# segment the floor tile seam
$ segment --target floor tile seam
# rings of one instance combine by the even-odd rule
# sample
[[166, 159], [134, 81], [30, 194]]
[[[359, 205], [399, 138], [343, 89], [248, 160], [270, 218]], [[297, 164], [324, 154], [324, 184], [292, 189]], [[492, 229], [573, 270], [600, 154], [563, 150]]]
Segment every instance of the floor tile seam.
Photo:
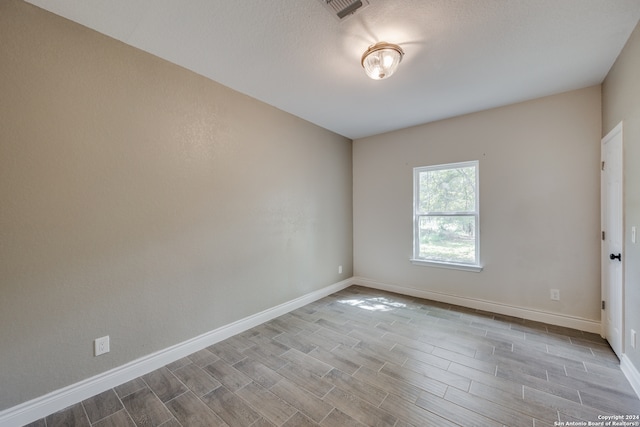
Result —
[[378, 387], [376, 385], [370, 384], [363, 380], [356, 378], [351, 374], [345, 373], [337, 368], [335, 369], [348, 376], [352, 379], [368, 385], [372, 388], [380, 391], [386, 394], [378, 404], [358, 395], [358, 394], [346, 390], [338, 385], [328, 381], [327, 382], [333, 386], [331, 390], [325, 394], [325, 397], [333, 388], [337, 388], [341, 391], [355, 396], [368, 403], [375, 407], [379, 407], [389, 394], [389, 392], [382, 390]]
[[[158, 427], [162, 427], [166, 425], [173, 420], [181, 427], [185, 427], [177, 418], [173, 417], [173, 418], [166, 421], [159, 425]], [[134, 426], [138, 427], [138, 426], [134, 421]]]
[[620, 362], [610, 366], [604, 364], [594, 363], [593, 361], [585, 360], [583, 362], [587, 371], [596, 375], [603, 375], [602, 373], [594, 372], [590, 372], [595, 368], [589, 369], [588, 365], [594, 365], [596, 370], [599, 369], [604, 369], [612, 371], [604, 375], [612, 374], [616, 375], [620, 374], [624, 375], [621, 370]]
[[[202, 397], [209, 395], [220, 388], [225, 388], [226, 392], [227, 392], [234, 397], [240, 400], [252, 410], [261, 417], [264, 418], [261, 412], [259, 411], [251, 405], [243, 398], [234, 391], [233, 391], [221, 384], [221, 385], [208, 393]], [[217, 417], [225, 423], [225, 425], [228, 425], [227, 421], [215, 410], [209, 405], [201, 399], [198, 395], [197, 397], [207, 408], [209, 410]], [[224, 407], [220, 401], [222, 407]], [[240, 388], [246, 387], [247, 385]]]
[[[609, 393], [621, 393], [624, 397], [637, 398], [635, 392], [631, 391], [621, 391], [615, 388], [610, 388], [602, 385], [598, 383], [589, 383], [588, 381], [570, 376], [566, 377], [570, 380], [580, 383], [583, 387], [585, 382], [587, 386], [601, 389], [598, 392]], [[562, 383], [558, 382], [554, 379], [550, 379], [549, 383], [556, 385], [567, 388], [573, 390], [580, 390], [577, 388], [575, 388]]]
[[[327, 419], [332, 412], [337, 410], [343, 413], [348, 417], [361, 424], [364, 424], [358, 420], [345, 412], [342, 411], [323, 399], [322, 401], [331, 406], [332, 409], [321, 419], [323, 420], [318, 421], [318, 425], [322, 425], [322, 422]], [[337, 388], [341, 391], [346, 394], [350, 394], [362, 400], [365, 400], [353, 394], [354, 393], [349, 393], [343, 390], [336, 386], [333, 388]], [[377, 408], [385, 412], [395, 418], [396, 422], [392, 423], [395, 425], [398, 421], [398, 417], [397, 417], [393, 415], [381, 408]], [[365, 402], [370, 403], [370, 402], [365, 401]]]
[[[193, 390], [181, 379], [175, 375], [174, 371], [170, 371], [179, 382], [185, 387], [185, 391], [179, 395], [175, 396], [166, 402], [167, 403], [172, 400], [188, 392], [192, 392], [200, 401], [201, 396]], [[220, 387], [223, 384], [219, 380], [213, 377], [213, 375], [205, 369], [194, 364], [199, 370], [204, 372], [209, 378], [219, 383], [219, 385], [210, 390], [206, 393], [203, 396], [208, 394]], [[212, 363], [205, 366], [208, 366], [216, 362], [212, 362]]]
[[[319, 396], [314, 392], [303, 385], [291, 380], [286, 377], [282, 376], [282, 379], [267, 389], [269, 391], [283, 380], [287, 379], [286, 380], [294, 384], [295, 386], [300, 388], [314, 396], [320, 399], [324, 399], [329, 392], [335, 387], [332, 383], [327, 382], [327, 384], [331, 385], [331, 388], [321, 396]], [[321, 376], [320, 375], [316, 375], [318, 378], [323, 380], [323, 378], [332, 370], [330, 370]], [[315, 374], [309, 371], [313, 376]], [[276, 394], [272, 392], [274, 395]]]
[[[173, 414], [162, 400], [151, 387], [145, 379], [141, 376], [142, 377], [138, 377], [147, 385], [147, 388], [164, 407], [170, 413], [173, 418], [176, 418]], [[176, 378], [179, 382], [180, 380]]]
[[[596, 396], [601, 400], [607, 402], [605, 403], [616, 404], [621, 403], [626, 406], [627, 399], [623, 396], [619, 397], [620, 400], [615, 400], [611, 399], [607, 396]], [[637, 397], [631, 396], [629, 396], [629, 397], [631, 401], [632, 399], [635, 404], [640, 404], [640, 402]], [[584, 392], [583, 390], [583, 393], [585, 393], [589, 395], [593, 395], [595, 393]], [[587, 404], [582, 404], [586, 407], [589, 407], [593, 408], [591, 406]], [[593, 409], [597, 409], [599, 408], [595, 408]], [[619, 401], [621, 400], [622, 402]]]
[[[286, 334], [288, 332], [284, 332], [284, 331], [270, 338], [272, 340], [278, 342], [277, 338]], [[295, 334], [292, 334], [292, 336], [296, 337], [304, 331], [301, 331]], [[253, 346], [250, 347], [242, 351], [239, 352], [244, 355], [244, 351], [248, 350], [250, 348], [255, 347]]]
[[568, 335], [559, 334], [554, 332], [547, 332], [549, 331], [544, 332], [532, 329], [530, 330], [524, 331], [526, 339], [533, 340], [536, 338], [547, 340], [559, 340], [563, 344], [571, 344]]
[[488, 331], [485, 337], [487, 340], [491, 340], [516, 343], [520, 344], [525, 342], [524, 336], [521, 336], [513, 334], [506, 334], [495, 331]]
[[[381, 402], [379, 406], [378, 404], [378, 409], [379, 409], [384, 412], [391, 416], [395, 419], [394, 425], [398, 424], [399, 421], [404, 421], [408, 423], [409, 423], [409, 421], [399, 415], [397, 415], [393, 414], [386, 410], [381, 407], [384, 403], [392, 394], [393, 393], [387, 393], [387, 395]], [[410, 403], [412, 405], [417, 406], [415, 403], [401, 397], [402, 396], [394, 395], [397, 398]], [[416, 400], [417, 402], [417, 397]]]
[[[248, 356], [243, 353], [241, 353], [244, 357], [241, 359], [234, 362], [233, 361], [225, 360], [227, 359], [221, 357], [217, 360], [205, 366], [208, 366], [221, 360], [230, 366], [232, 366], [232, 367], [236, 364], [241, 362], [249, 358], [249, 356]], [[259, 347], [259, 344], [257, 344], [255, 345], [250, 348]]]
[[[471, 379], [455, 373], [447, 371], [437, 368], [444, 373], [452, 375], [460, 378], [461, 379], [468, 380], [469, 384], [465, 390], [451, 384], [445, 382], [441, 380], [425, 374], [411, 370], [410, 368], [405, 368], [419, 374], [428, 379], [436, 382], [442, 384], [445, 388], [449, 387], [453, 387], [463, 391], [468, 392], [471, 386]], [[428, 390], [423, 390], [430, 393]], [[420, 388], [422, 387], [417, 386]]]
[[[488, 337], [479, 337], [474, 335], [473, 337], [466, 337], [460, 335], [459, 337], [464, 341], [467, 346], [471, 347], [475, 346], [476, 351], [483, 347], [491, 347], [496, 348], [506, 346], [510, 346], [513, 350], [514, 346], [514, 342], [511, 340], [498, 340]], [[464, 345], [463, 343], [459, 345]]]
[[[247, 384], [239, 389], [235, 391], [229, 391], [234, 395], [241, 400], [250, 408], [260, 415], [260, 417], [265, 419], [277, 426], [285, 424], [292, 417], [298, 412], [302, 413], [298, 408], [291, 403], [288, 402], [270, 390], [270, 388], [265, 387], [256, 382], [256, 384], [264, 389], [282, 402], [290, 406], [294, 409], [294, 413], [283, 423], [278, 425], [275, 421], [270, 418], [258, 408], [251, 404], [250, 402], [240, 395], [237, 392], [249, 386], [251, 383]], [[259, 420], [255, 420], [253, 424]], [[277, 383], [272, 386], [273, 388]]]
[[[447, 418], [428, 409], [422, 407], [417, 404], [417, 403], [413, 403], [412, 406], [413, 406], [418, 410], [427, 412], [433, 416], [435, 416], [435, 417], [443, 420], [448, 421], [452, 424], [461, 427], [466, 427], [458, 422], [450, 420]], [[398, 418], [403, 420], [407, 423], [411, 425], [415, 425], [408, 419], [410, 418], [403, 418], [399, 415]], [[417, 402], [418, 398], [416, 401]]]
[[600, 387], [602, 388], [601, 392], [608, 393], [619, 393], [621, 394], [623, 398], [629, 398], [632, 400], [639, 400], [638, 396], [629, 383], [629, 387], [625, 390], [621, 390], [618, 388], [610, 388], [605, 386], [603, 387], [599, 384], [591, 384], [592, 387]]
[[312, 333], [323, 336], [322, 335], [318, 333], [324, 330], [336, 334], [347, 336], [348, 333], [353, 332], [353, 329], [345, 333], [345, 331], [341, 330], [338, 328], [327, 327], [322, 324], [320, 324], [318, 330], [317, 330]]
[[593, 350], [595, 349], [598, 350], [605, 350], [609, 348], [609, 346], [607, 345], [600, 345], [596, 343], [591, 343], [594, 345], [586, 345], [587, 343], [582, 344], [578, 343], [576, 343], [570, 340], [569, 344], [571, 348], [576, 348], [587, 349], [591, 351], [591, 353], [595, 354]]
[[[577, 391], [577, 389], [566, 385], [547, 380], [548, 386], [554, 388], [563, 390], [567, 392], [573, 392]], [[543, 392], [547, 392], [546, 390], [541, 388], [544, 384], [531, 384], [531, 381], [535, 382], [537, 380], [544, 382], [545, 380], [535, 377], [530, 377], [532, 378], [528, 383], [530, 384], [520, 384], [524, 387], [525, 386], [535, 390]], [[501, 377], [496, 377], [502, 380], [511, 381]], [[513, 383], [518, 384], [517, 382], [512, 381]], [[570, 398], [566, 400], [571, 400]], [[477, 381], [480, 382], [482, 381]], [[488, 385], [490, 384], [485, 384]]]
[[[559, 407], [558, 412], [568, 416], [575, 416], [565, 412], [563, 412], [563, 408], [566, 411], [573, 408], [577, 405], [582, 408], [586, 408], [591, 410], [595, 412], [599, 412], [605, 415], [615, 415], [601, 408], [596, 408], [591, 406], [576, 402], [570, 400], [565, 398], [548, 392], [535, 389], [531, 387], [523, 386], [532, 390], [549, 396], [554, 399], [558, 399], [562, 405], [558, 404]], [[585, 419], [582, 421], [590, 421]], [[523, 396], [525, 391], [523, 390]]]
[[[430, 392], [416, 383], [410, 382], [404, 379], [394, 377], [383, 372], [379, 371], [378, 373], [387, 377], [395, 381], [406, 384], [410, 386], [418, 389], [422, 392]], [[391, 394], [398, 398], [406, 401], [412, 403], [410, 404], [415, 404], [419, 396], [417, 396], [413, 401], [405, 398], [393, 392], [388, 392], [388, 394], [383, 401], [387, 399]], [[441, 384], [445, 386], [446, 389], [449, 385], [433, 379], [429, 378], [431, 380]]]
[[[386, 365], [386, 361], [377, 371], [373, 369], [369, 368], [366, 369], [370, 369], [377, 374], [386, 376], [397, 381], [401, 381], [396, 378], [394, 378], [389, 375], [385, 374], [382, 370]], [[365, 379], [360, 380], [360, 378], [356, 378], [363, 382], [368, 384], [372, 387], [374, 387], [378, 388], [378, 386], [374, 384], [371, 383]], [[392, 392], [384, 390], [387, 394], [384, 399], [382, 399], [383, 402], [388, 398], [390, 394], [394, 394]], [[364, 366], [360, 366], [351, 376], [355, 378], [355, 374]], [[401, 397], [401, 396], [396, 395], [396, 397], [402, 398]]]
[[[511, 359], [506, 356], [497, 355], [492, 355], [490, 360], [476, 359], [483, 361], [489, 361], [493, 364], [494, 360], [499, 367], [502, 363], [504, 365], [503, 368], [508, 369], [510, 365], [522, 368], [527, 368], [531, 366], [531, 364], [525, 360]], [[559, 364], [552, 362], [544, 363], [537, 367], [542, 370], [547, 371], [554, 368], [561, 369], [566, 372], [566, 364]]]
[[[533, 410], [529, 410], [528, 407], [519, 406], [515, 408], [511, 406], [506, 406], [503, 402], [499, 402], [494, 400], [484, 399], [484, 397], [479, 395], [475, 393], [469, 393], [478, 398], [480, 398], [488, 401], [496, 405], [509, 409], [514, 410], [523, 414], [528, 417], [536, 418], [536, 415]], [[527, 402], [521, 397], [519, 397], [523, 404]], [[555, 419], [558, 420], [558, 417]], [[524, 388], [523, 391], [524, 394]]]
[[605, 376], [610, 375], [619, 376], [622, 380], [622, 378], [626, 378], [622, 372], [619, 363], [614, 365], [608, 365], [597, 363], [593, 363], [589, 361], [584, 361], [585, 363], [594, 365], [598, 368], [609, 370], [611, 372], [603, 373], [595, 372], [591, 371], [589, 372], [595, 375]]
[[[568, 336], [571, 345], [586, 347], [591, 348], [602, 349], [606, 349], [610, 348], [610, 346], [607, 342], [601, 343], [596, 342], [594, 341], [582, 339], [581, 338]], [[580, 344], [581, 341], [584, 344]], [[579, 342], [573, 342], [575, 341], [573, 340], [577, 341]], [[584, 345], [588, 343], [589, 345]]]
[[447, 366], [446, 368], [442, 368], [436, 365], [423, 360], [412, 358], [409, 356], [404, 356], [406, 357], [405, 364], [411, 360], [413, 362], [433, 367], [444, 371], [448, 371], [449, 366], [451, 365], [452, 361], [442, 358], [441, 359], [439, 356], [431, 355], [444, 361], [448, 362]]
[[[542, 426], [546, 426], [550, 424], [546, 423], [538, 418], [535, 417], [531, 417], [533, 421], [533, 426], [535, 427]], [[558, 417], [556, 421], [560, 421], [559, 414], [558, 412], [557, 415]], [[507, 426], [502, 426], [505, 427], [509, 427]]]
[[[112, 387], [111, 392], [112, 390], [121, 406], [121, 408], [117, 411], [110, 414], [94, 422], [91, 421], [87, 412], [87, 418], [89, 422], [92, 426], [97, 423], [98, 423], [122, 410], [124, 410], [133, 422], [133, 418], [122, 401], [122, 399], [118, 395], [115, 390], [116, 389]], [[83, 402], [82, 401], [84, 407], [84, 400]]]
[[[446, 358], [435, 355], [431, 353], [425, 353], [433, 357], [441, 360], [447, 362], [447, 367], [443, 370], [448, 370], [451, 364], [454, 363], [453, 361]], [[420, 360], [416, 359], [413, 359], [413, 360], [435, 366], [435, 367], [439, 367], [438, 366], [425, 361]], [[409, 356], [406, 357], [410, 358]]]
[[[324, 395], [318, 398], [323, 401], [328, 395], [335, 387], [335, 385], [331, 383], [327, 383], [331, 385], [331, 387], [328, 391], [323, 394]], [[317, 397], [319, 396], [302, 386], [299, 386], [304, 389], [313, 395]]]
[[476, 321], [472, 321], [466, 326], [481, 329], [490, 329], [496, 331], [504, 331], [523, 332], [516, 329], [514, 329], [512, 324], [505, 325], [501, 323], [497, 322], [488, 322]]
[[[547, 381], [547, 371], [542, 372], [540, 371], [530, 371], [522, 369], [521, 367], [510, 369], [506, 367], [498, 365], [496, 377], [503, 380], [508, 381], [519, 383], [524, 383], [523, 379], [524, 380], [533, 381]], [[510, 378], [515, 375], [515, 380]], [[553, 383], [552, 380], [548, 382]]]
[[[542, 364], [545, 370], [553, 368], [562, 368], [566, 371], [567, 363], [563, 363], [563, 361], [554, 359], [554, 358], [548, 359], [550, 358], [545, 358], [545, 360]], [[527, 365], [530, 364], [525, 360], [514, 359], [514, 362]], [[583, 363], [583, 361], [577, 360], [567, 359], [568, 362]], [[578, 368], [572, 367], [574, 370]], [[497, 357], [503, 357], [498, 355]], [[518, 353], [513, 352], [517, 355]], [[551, 356], [553, 355], [548, 355]]]
[[[297, 414], [299, 413], [313, 421], [315, 423], [319, 424], [319, 422], [316, 422], [310, 413], [306, 413], [303, 408], [299, 407], [295, 404], [287, 399], [284, 398], [274, 392], [272, 392], [274, 395], [295, 409]], [[335, 407], [324, 400], [324, 398], [329, 392], [325, 393], [325, 395], [321, 398], [314, 393], [310, 391], [304, 387], [295, 383], [296, 388], [300, 388], [311, 395], [319, 400], [323, 403], [328, 405], [333, 409], [328, 412], [329, 414]], [[295, 412], [292, 416], [295, 416]]]
[[[567, 348], [568, 344], [563, 343], [559, 344], [540, 341], [530, 340], [526, 340], [523, 342], [518, 342], [516, 348], [521, 349], [527, 349], [552, 356], [563, 357], [562, 355], [557, 354], [553, 352], [553, 350], [560, 351], [564, 351], [572, 355], [583, 357], [586, 354], [579, 352], [573, 352]], [[568, 357], [570, 356], [563, 356]]]
[[[577, 360], [567, 359], [572, 363], [568, 364], [565, 364], [566, 367], [573, 370], [584, 373], [589, 373], [595, 375], [603, 375], [596, 372], [591, 372], [587, 366], [583, 363], [592, 363], [587, 360], [581, 359], [583, 360]], [[614, 369], [607, 366], [601, 365], [597, 363], [593, 364], [603, 368], [612, 369], [612, 372], [609, 374], [616, 375], [616, 373], [620, 373], [619, 369]]]
[[[83, 401], [80, 402], [80, 407], [82, 410], [90, 426], [92, 424], [84, 405]], [[56, 412], [52, 414], [47, 415], [47, 417], [48, 417], [55, 414], [55, 413], [62, 412], [69, 410], [70, 408], [74, 406], [75, 405], [71, 405], [71, 406], [64, 409], [60, 411]], [[46, 422], [46, 416], [45, 418], [45, 424]]]
[[[333, 339], [322, 335], [318, 333], [321, 329], [323, 329], [336, 334], [349, 338], [358, 340], [357, 339], [348, 335], [349, 334], [344, 334], [343, 332], [339, 332], [328, 328], [321, 327], [318, 331], [315, 331], [311, 334], [327, 339]], [[350, 333], [354, 332], [353, 330], [351, 331], [348, 332]]]
[[[487, 387], [498, 390], [502, 392], [509, 393], [513, 394], [513, 390], [509, 387], [505, 388], [496, 385], [495, 383], [491, 384], [487, 382], [482, 381], [481, 379], [469, 378], [471, 382], [469, 389], [465, 392], [477, 397], [484, 398], [471, 392], [474, 383], [478, 384], [481, 386]], [[500, 377], [496, 377], [497, 380], [502, 383], [502, 382], [518, 386], [521, 395], [520, 398], [521, 399], [524, 392], [523, 387], [525, 385], [518, 382], [508, 380]], [[490, 401], [498, 404], [500, 403], [494, 401]], [[483, 400], [488, 400], [487, 398]]]
[[[438, 348], [442, 350], [449, 351], [463, 356], [472, 357], [460, 352], [449, 348], [447, 348], [437, 344], [437, 341], [436, 343], [426, 342], [418, 339], [416, 340], [423, 344], [427, 344], [432, 346], [435, 348], [430, 352], [432, 353], [435, 349], [436, 348]], [[473, 351], [477, 352], [477, 349]], [[474, 356], [475, 358], [475, 354], [474, 352]]]
[[[491, 416], [483, 414], [472, 409], [463, 406], [446, 398], [443, 395], [442, 399], [455, 406], [461, 409], [461, 412], [467, 411], [475, 414], [483, 418], [488, 419], [497, 423], [503, 423], [499, 420], [491, 417]], [[458, 421], [448, 418], [447, 416], [430, 411], [436, 415], [448, 420], [455, 424], [458, 424]], [[423, 409], [429, 410], [417, 404], [415, 405]], [[447, 388], [447, 389], [451, 386], [448, 386]], [[446, 390], [445, 395], [446, 397]], [[469, 392], [464, 392], [467, 393]]]
[[[499, 407], [505, 414], [509, 414], [512, 411], [523, 417], [527, 418], [535, 419], [535, 416], [522, 411], [518, 408], [513, 407], [504, 405], [504, 404], [489, 400], [483, 397], [469, 392], [464, 392], [475, 398], [486, 402]], [[455, 404], [459, 406], [457, 403], [446, 397], [446, 392], [443, 399], [444, 399], [451, 403]], [[492, 419], [490, 415], [484, 415], [486, 417]], [[476, 412], [468, 408], [464, 408], [470, 410]], [[498, 419], [494, 421], [500, 422]], [[482, 415], [484, 414], [478, 413]]]
[[199, 399], [199, 396], [190, 389], [187, 387], [185, 391], [175, 396], [163, 403], [169, 410], [168, 405], [168, 404], [178, 398], [186, 394], [191, 393], [196, 397]]
[[[158, 427], [161, 427], [166, 424], [173, 420], [179, 424], [180, 426], [184, 426], [183, 425], [177, 418], [174, 414], [166, 405], [167, 404], [161, 403], [171, 416], [172, 417], [165, 421]], [[133, 419], [133, 417], [132, 416], [131, 419], [136, 427], [139, 425]]]
[[144, 381], [140, 375], [132, 380], [119, 385], [123, 385], [129, 382], [137, 380], [141, 380], [144, 384], [145, 385], [141, 387], [136, 389], [131, 392], [130, 392], [125, 395], [121, 396], [117, 393], [116, 388], [119, 386], [117, 386], [113, 388], [116, 393], [116, 394], [120, 399], [121, 400], [127, 397], [132, 394], [141, 390], [144, 388], [148, 388], [148, 385]]
[[[101, 418], [95, 421], [91, 421], [87, 410], [86, 409], [83, 401], [80, 402], [83, 409], [87, 418], [87, 420], [90, 426], [92, 426], [117, 413], [123, 410], [128, 414], [132, 420], [132, 418], [126, 408], [117, 395], [117, 394], [114, 389], [109, 389], [112, 390], [120, 402], [121, 406], [121, 408], [116, 411]], [[45, 427], [46, 427], [46, 416], [45, 418]]]
[[[557, 411], [559, 420], [562, 419], [562, 415], [563, 415], [567, 417], [575, 418], [583, 422], [595, 421], [592, 418], [588, 419], [581, 414], [578, 416], [566, 413], [567, 409], [565, 408], [559, 408]], [[617, 414], [590, 407], [586, 406], [583, 407], [588, 408], [599, 413], [599, 415], [617, 415]]]
[[[282, 423], [278, 425], [279, 424], [274, 424], [277, 426], [275, 427], [280, 427], [286, 424], [297, 414], [299, 413], [302, 415], [306, 416], [306, 415], [302, 413], [299, 409], [294, 407], [295, 411], [289, 418]], [[255, 424], [258, 420], [257, 420], [251, 424]], [[272, 421], [270, 420], [269, 420], [270, 422]]]

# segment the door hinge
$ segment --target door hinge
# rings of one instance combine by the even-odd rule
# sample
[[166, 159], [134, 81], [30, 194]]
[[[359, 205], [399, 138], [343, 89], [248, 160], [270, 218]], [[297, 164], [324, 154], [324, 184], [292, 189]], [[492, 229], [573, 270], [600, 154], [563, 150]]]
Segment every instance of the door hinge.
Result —
[[605, 161], [602, 161], [601, 164], [601, 170], [603, 170], [604, 172], [605, 166]]
[[602, 239], [604, 242], [605, 238], [605, 231], [602, 231]]
[[605, 306], [606, 306], [604, 299], [601, 303], [601, 306], [602, 310], [605, 310]]

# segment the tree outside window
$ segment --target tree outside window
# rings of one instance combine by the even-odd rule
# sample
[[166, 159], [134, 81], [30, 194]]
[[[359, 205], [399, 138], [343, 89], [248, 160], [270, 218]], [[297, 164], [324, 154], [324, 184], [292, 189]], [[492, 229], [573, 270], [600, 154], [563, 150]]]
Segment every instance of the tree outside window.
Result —
[[414, 168], [414, 260], [457, 265], [479, 266], [479, 235], [478, 230], [479, 220], [478, 197], [478, 161]]

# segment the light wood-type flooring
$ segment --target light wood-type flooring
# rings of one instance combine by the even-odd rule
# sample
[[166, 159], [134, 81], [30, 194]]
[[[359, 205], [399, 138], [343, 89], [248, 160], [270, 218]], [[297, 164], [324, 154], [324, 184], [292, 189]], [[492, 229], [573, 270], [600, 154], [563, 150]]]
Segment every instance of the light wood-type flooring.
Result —
[[29, 425], [34, 426], [92, 426], [96, 427], [159, 426], [284, 426], [288, 427], [423, 426], [516, 426], [586, 425], [603, 420], [604, 416], [640, 414], [640, 401], [619, 368], [619, 362], [605, 340], [594, 334], [360, 287], [353, 286], [256, 327]]

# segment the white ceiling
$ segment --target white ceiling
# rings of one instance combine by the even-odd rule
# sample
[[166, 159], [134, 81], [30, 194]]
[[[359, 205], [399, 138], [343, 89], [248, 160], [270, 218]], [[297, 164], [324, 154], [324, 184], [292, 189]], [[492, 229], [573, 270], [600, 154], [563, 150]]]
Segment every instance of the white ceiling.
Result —
[[[640, 0], [370, 0], [370, 5], [340, 22], [317, 0], [26, 0], [31, 3], [179, 65], [318, 125], [353, 139], [601, 83], [640, 18]], [[376, 41], [387, 41], [401, 45], [406, 54], [395, 75], [386, 80], [374, 81], [366, 77], [360, 64], [361, 54]]]

